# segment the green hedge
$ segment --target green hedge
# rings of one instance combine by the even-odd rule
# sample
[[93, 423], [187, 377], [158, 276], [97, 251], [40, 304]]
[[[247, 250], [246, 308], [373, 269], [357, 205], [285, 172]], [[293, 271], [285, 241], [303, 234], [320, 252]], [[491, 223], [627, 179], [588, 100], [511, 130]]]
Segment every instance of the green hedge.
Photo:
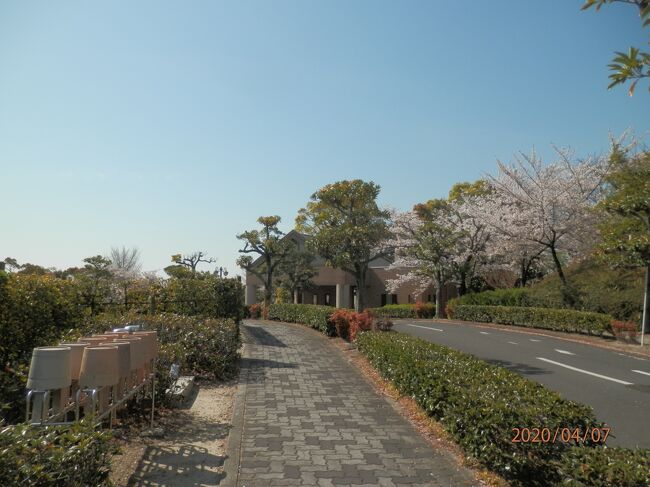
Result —
[[3, 487], [24, 486], [105, 486], [112, 485], [109, 481], [110, 461], [113, 450], [110, 444], [110, 433], [96, 431], [86, 424], [77, 424], [66, 426], [33, 427], [25, 424], [4, 427], [0, 432], [0, 483]]
[[187, 315], [194, 315], [209, 318], [229, 318], [239, 321], [245, 316], [246, 310], [244, 303], [244, 292], [243, 285], [235, 279], [225, 279], [209, 275], [203, 275], [198, 278], [169, 278], [160, 290], [157, 302], [158, 311]]
[[600, 448], [574, 447], [566, 452], [562, 460], [555, 465], [562, 480], [562, 485], [573, 487], [608, 487], [612, 486], [625, 487], [644, 487], [650, 485], [650, 450], [646, 449], [633, 450], [621, 448]]
[[589, 407], [564, 399], [558, 394], [509, 370], [488, 364], [469, 355], [435, 344], [401, 334], [368, 332], [356, 338], [359, 349], [386, 380], [392, 381], [401, 394], [412, 397], [425, 412], [442, 423], [446, 430], [468, 455], [477, 459], [491, 470], [520, 485], [551, 485], [558, 480], [557, 469], [551, 467], [551, 462], [561, 460], [563, 452], [570, 447], [561, 443], [550, 444], [512, 443], [513, 428], [534, 427], [585, 429], [600, 426]]
[[0, 337], [0, 364], [13, 363], [22, 363], [30, 360], [33, 348], [51, 343], [66, 330], [79, 324], [83, 318], [81, 310], [76, 301], [76, 291], [73, 283], [47, 275], [25, 275], [7, 274], [0, 271]]
[[[373, 316], [387, 318], [406, 318], [404, 319], [413, 318], [431, 318], [435, 316], [435, 305], [430, 303], [424, 303], [420, 305], [412, 304], [396, 304], [386, 305], [382, 307], [372, 308], [370, 310]], [[418, 316], [417, 309], [420, 308], [420, 316]]]
[[599, 336], [606, 332], [611, 332], [611, 317], [604, 314], [563, 309], [559, 309], [507, 306], [453, 305], [448, 307], [449, 316], [454, 319], [479, 322], [487, 322], [510, 325], [539, 328], [565, 332], [573, 332]]
[[324, 333], [329, 336], [334, 336], [336, 332], [334, 325], [330, 319], [330, 315], [337, 309], [329, 306], [302, 304], [271, 304], [268, 310], [268, 319], [279, 321], [305, 324]]
[[522, 307], [539, 306], [527, 288], [511, 288], [509, 289], [500, 289], [467, 294], [453, 300], [458, 305], [472, 305], [495, 306], [517, 306]]

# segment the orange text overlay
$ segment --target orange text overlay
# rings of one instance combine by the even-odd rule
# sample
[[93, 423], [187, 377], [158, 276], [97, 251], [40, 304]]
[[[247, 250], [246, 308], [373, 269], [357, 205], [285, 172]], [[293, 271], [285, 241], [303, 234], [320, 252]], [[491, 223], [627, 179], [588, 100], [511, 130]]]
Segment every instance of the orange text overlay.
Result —
[[558, 428], [512, 428], [513, 436], [511, 441], [514, 443], [554, 443], [558, 442], [567, 443], [597, 443], [604, 444], [610, 432], [610, 428], [605, 427], [599, 428], [588, 428], [584, 429], [578, 428], [556, 427]]

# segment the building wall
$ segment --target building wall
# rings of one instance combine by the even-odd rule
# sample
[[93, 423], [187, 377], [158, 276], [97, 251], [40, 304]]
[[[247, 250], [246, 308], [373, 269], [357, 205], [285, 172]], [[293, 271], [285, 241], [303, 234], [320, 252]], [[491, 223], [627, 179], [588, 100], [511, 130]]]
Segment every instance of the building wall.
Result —
[[[389, 269], [385, 267], [375, 267], [368, 270], [366, 286], [366, 299], [367, 307], [381, 307], [383, 302], [397, 304], [409, 304], [417, 301], [428, 302], [435, 302], [435, 289], [431, 286], [422, 292], [417, 289], [416, 285], [410, 284], [403, 285], [391, 298], [382, 300], [382, 295], [388, 294], [386, 287], [386, 280], [395, 278], [404, 271], [397, 269]], [[353, 297], [356, 282], [353, 276], [344, 271], [325, 266], [317, 266], [318, 273], [312, 280], [316, 286], [314, 289], [301, 292], [297, 301], [307, 304], [314, 304], [314, 295], [317, 296], [317, 304], [326, 305], [326, 295], [331, 296], [329, 305], [336, 306], [336, 284], [348, 285], [350, 295], [348, 301], [352, 307], [354, 302]], [[443, 305], [449, 299], [457, 296], [456, 285], [450, 284], [443, 289]], [[246, 286], [252, 285], [258, 288], [264, 287], [262, 281], [251, 273], [246, 272]]]

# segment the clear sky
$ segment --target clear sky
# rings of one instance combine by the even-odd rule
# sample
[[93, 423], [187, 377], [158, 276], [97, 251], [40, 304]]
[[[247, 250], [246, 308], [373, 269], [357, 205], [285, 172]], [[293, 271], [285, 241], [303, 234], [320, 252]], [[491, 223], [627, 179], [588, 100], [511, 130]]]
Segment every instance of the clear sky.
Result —
[[608, 67], [613, 51], [648, 42], [634, 8], [625, 5], [605, 6], [600, 13], [579, 11], [583, 0], [407, 1], [161, 1], [31, 2], [6, 0], [0, 3], [0, 176], [3, 182], [0, 233], [0, 256], [47, 266], [66, 267], [118, 245], [139, 246], [146, 271], [169, 266], [170, 254], [204, 250], [233, 272], [239, 244], [235, 234], [254, 227], [257, 216], [280, 214], [285, 231], [292, 229], [296, 212], [320, 186], [340, 179], [362, 178], [382, 185], [381, 204], [403, 209], [431, 198], [444, 196], [455, 182], [476, 179], [495, 169], [495, 159], [509, 161], [514, 152], [535, 147], [544, 155], [551, 143], [574, 147], [580, 156], [607, 150], [609, 131], [617, 134], [630, 127], [642, 135], [650, 129], [650, 97], [644, 84], [631, 99], [622, 88], [606, 91]]

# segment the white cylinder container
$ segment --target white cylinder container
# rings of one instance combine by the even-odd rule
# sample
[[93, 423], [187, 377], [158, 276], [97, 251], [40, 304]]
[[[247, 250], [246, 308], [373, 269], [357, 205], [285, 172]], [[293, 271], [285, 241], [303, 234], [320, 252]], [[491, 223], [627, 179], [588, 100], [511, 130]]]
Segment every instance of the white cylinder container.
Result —
[[56, 390], [70, 387], [72, 378], [71, 375], [71, 349], [63, 346], [56, 347], [40, 347], [33, 349], [33, 351], [27, 383], [27, 388], [34, 390]]
[[133, 335], [144, 339], [147, 345], [147, 360], [153, 360], [157, 353], [157, 331], [142, 331], [140, 332], [135, 332]]
[[131, 371], [131, 343], [127, 341], [108, 341], [101, 344], [101, 346], [116, 346], [118, 349], [119, 376], [122, 378], [128, 377]]
[[84, 342], [85, 343], [62, 343], [59, 345], [70, 349], [70, 361], [71, 379], [77, 381], [78, 381], [81, 368], [81, 364], [84, 350], [89, 344]]
[[89, 346], [84, 349], [79, 381], [81, 387], [97, 389], [103, 387], [116, 385], [119, 381], [119, 356], [117, 346]]

